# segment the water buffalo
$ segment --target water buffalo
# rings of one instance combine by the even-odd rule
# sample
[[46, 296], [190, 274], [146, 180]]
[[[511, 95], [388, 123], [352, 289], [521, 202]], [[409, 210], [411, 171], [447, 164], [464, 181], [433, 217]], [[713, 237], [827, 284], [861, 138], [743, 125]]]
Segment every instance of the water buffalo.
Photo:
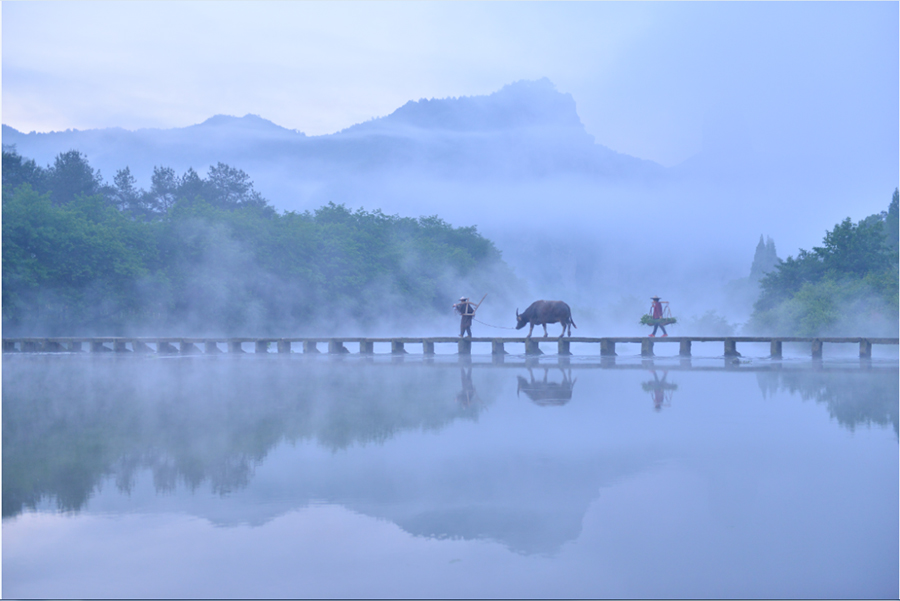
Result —
[[517, 325], [516, 329], [522, 329], [525, 325], [531, 323], [527, 338], [531, 337], [535, 325], [542, 325], [544, 329], [544, 337], [548, 336], [546, 324], [551, 323], [561, 323], [563, 328], [559, 338], [565, 336], [568, 326], [568, 335], [571, 336], [571, 327], [577, 327], [572, 319], [570, 307], [564, 301], [552, 301], [538, 300], [533, 303], [521, 314], [516, 310]]

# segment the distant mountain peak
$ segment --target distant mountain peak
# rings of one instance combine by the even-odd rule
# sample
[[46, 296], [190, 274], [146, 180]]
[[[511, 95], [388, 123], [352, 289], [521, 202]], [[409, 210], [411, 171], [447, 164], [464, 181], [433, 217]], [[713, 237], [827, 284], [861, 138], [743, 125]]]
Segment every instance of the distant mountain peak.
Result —
[[216, 114], [197, 125], [204, 126], [208, 126], [229, 125], [237, 123], [259, 123], [275, 125], [274, 123], [254, 114], [248, 114], [242, 117], [238, 117], [224, 114]]
[[547, 76], [536, 80], [519, 80], [505, 85], [498, 91], [493, 94], [508, 93], [540, 93], [561, 94], [557, 90], [555, 85]]
[[585, 131], [577, 113], [575, 102], [571, 94], [559, 92], [547, 77], [536, 80], [521, 80], [507, 85], [492, 94], [479, 96], [467, 96], [437, 99], [423, 99], [408, 102], [389, 115], [350, 127], [343, 132], [360, 132], [387, 128], [402, 127], [460, 132], [484, 132], [523, 128], [570, 128]]
[[248, 114], [242, 117], [220, 114], [215, 115], [198, 124], [190, 127], [200, 128], [233, 129], [263, 131], [272, 131], [297, 133], [301, 135], [306, 135], [299, 132], [285, 128], [255, 114]]

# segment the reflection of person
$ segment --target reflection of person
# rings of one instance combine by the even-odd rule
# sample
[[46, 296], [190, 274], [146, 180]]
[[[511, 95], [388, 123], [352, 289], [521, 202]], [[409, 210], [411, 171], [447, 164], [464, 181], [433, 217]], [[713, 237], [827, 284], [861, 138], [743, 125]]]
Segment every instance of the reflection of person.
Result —
[[467, 333], [470, 338], [472, 337], [471, 326], [475, 311], [475, 305], [469, 301], [468, 297], [461, 297], [459, 302], [453, 305], [453, 307], [457, 313], [461, 315], [460, 332], [460, 337], [463, 337]]
[[650, 314], [654, 321], [654, 327], [653, 331], [649, 336], [653, 338], [656, 334], [658, 328], [661, 328], [663, 333], [663, 337], [668, 336], [665, 328], [660, 321], [664, 315], [663, 303], [660, 302], [660, 297], [654, 296], [652, 299], [652, 304], [650, 310]]
[[677, 384], [666, 382], [667, 371], [664, 371], [661, 380], [658, 376], [655, 370], [651, 370], [654, 380], [642, 383], [642, 388], [650, 394], [654, 404], [654, 410], [658, 412], [665, 406], [669, 406], [669, 401], [673, 391], [677, 389]]
[[658, 413], [661, 409], [665, 400], [665, 396], [664, 392], [662, 388], [658, 388], [653, 390], [652, 395], [653, 396], [654, 408]]
[[472, 379], [472, 368], [470, 367], [467, 369], [461, 367], [460, 369], [462, 389], [456, 396], [457, 401], [464, 407], [468, 407], [477, 401], [477, 394]]

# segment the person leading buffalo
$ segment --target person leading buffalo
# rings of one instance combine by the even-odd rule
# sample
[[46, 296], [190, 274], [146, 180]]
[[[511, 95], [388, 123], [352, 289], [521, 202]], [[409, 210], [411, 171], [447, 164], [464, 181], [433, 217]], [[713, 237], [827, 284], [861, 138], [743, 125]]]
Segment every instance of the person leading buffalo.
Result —
[[463, 337], [466, 333], [470, 338], [472, 337], [471, 326], [476, 307], [467, 297], [461, 297], [458, 303], [454, 304], [453, 307], [460, 316], [461, 314], [460, 331], [459, 337]]

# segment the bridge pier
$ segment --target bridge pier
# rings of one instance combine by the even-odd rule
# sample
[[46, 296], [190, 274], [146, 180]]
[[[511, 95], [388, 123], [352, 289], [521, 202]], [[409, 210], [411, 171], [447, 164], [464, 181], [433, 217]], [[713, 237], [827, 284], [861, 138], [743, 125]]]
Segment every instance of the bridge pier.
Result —
[[254, 343], [254, 352], [263, 354], [268, 353], [269, 341], [263, 340], [255, 340]]
[[600, 340], [601, 349], [600, 356], [611, 357], [615, 357], [617, 353], [616, 352], [616, 345], [615, 341], [605, 338]]
[[42, 346], [44, 352], [58, 352], [63, 350], [62, 345], [58, 342], [49, 340], [45, 340]]
[[394, 355], [406, 354], [404, 347], [404, 343], [399, 340], [391, 340], [391, 353]]
[[654, 356], [653, 348], [654, 344], [654, 341], [648, 338], [644, 338], [641, 342], [641, 357], [650, 357]]
[[507, 354], [505, 350], [503, 341], [499, 339], [494, 339], [496, 340], [492, 340], [492, 356], [502, 356]]
[[471, 339], [462, 338], [458, 340], [458, 355], [471, 355]]
[[118, 353], [130, 352], [126, 345], [126, 341], [122, 340], [114, 341], [114, 351]]
[[570, 341], [566, 340], [560, 339], [558, 341], [558, 350], [557, 354], [561, 356], [567, 356], [571, 355], [570, 348]]
[[216, 354], [221, 352], [216, 342], [207, 340], [208, 341], [204, 341], [204, 354]]
[[435, 355], [434, 342], [427, 340], [423, 340], [423, 355], [427, 356], [431, 356]]
[[70, 352], [81, 352], [82, 350], [82, 341], [73, 341], [69, 343], [67, 350]]
[[777, 340], [773, 339], [770, 343], [770, 357], [774, 359], [781, 359], [783, 356], [783, 343], [781, 340]]
[[[145, 343], [139, 340], [132, 340], [131, 343], [133, 352], [138, 353], [146, 353], [151, 352], [150, 347]], [[79, 348], [80, 351], [80, 345]]]
[[317, 342], [313, 340], [304, 340], [302, 344], [303, 348], [303, 354], [315, 354], [319, 353], [317, 346]]
[[359, 344], [359, 353], [362, 355], [370, 355], [374, 354], [374, 342], [370, 340], [361, 340]]
[[[104, 346], [102, 342], [91, 341], [91, 345], [90, 349], [92, 353], [103, 352], [108, 352], [112, 350]], [[31, 343], [27, 342], [24, 344], [26, 352], [28, 350], [28, 346], [31, 345], [33, 348], [36, 344], [32, 342]], [[37, 350], [35, 347], [32, 352]]]
[[865, 339], [861, 339], [859, 345], [859, 358], [871, 359], [872, 355], [872, 343]]
[[179, 350], [180, 354], [199, 354], [200, 352], [199, 348], [191, 342], [185, 341], [180, 341], [179, 346]]
[[243, 353], [242, 344], [240, 340], [228, 340], [228, 353]]
[[741, 355], [736, 349], [736, 341], [733, 339], [726, 338], [724, 342], [724, 357], [740, 357]]
[[823, 344], [821, 340], [816, 339], [812, 341], [811, 348], [811, 354], [813, 359], [821, 359], [823, 355]]
[[525, 347], [526, 355], [539, 355], [543, 354], [539, 347], [539, 343], [538, 340], [531, 338], [526, 338], [525, 343]]
[[277, 340], [277, 352], [281, 354], [290, 354], [292, 351], [291, 346], [291, 342], [288, 340]]
[[679, 344], [679, 356], [684, 357], [691, 357], [692, 352], [692, 344], [691, 340], [681, 340]]
[[345, 354], [349, 353], [349, 350], [345, 348], [342, 341], [337, 339], [330, 339], [328, 343], [328, 354]]

